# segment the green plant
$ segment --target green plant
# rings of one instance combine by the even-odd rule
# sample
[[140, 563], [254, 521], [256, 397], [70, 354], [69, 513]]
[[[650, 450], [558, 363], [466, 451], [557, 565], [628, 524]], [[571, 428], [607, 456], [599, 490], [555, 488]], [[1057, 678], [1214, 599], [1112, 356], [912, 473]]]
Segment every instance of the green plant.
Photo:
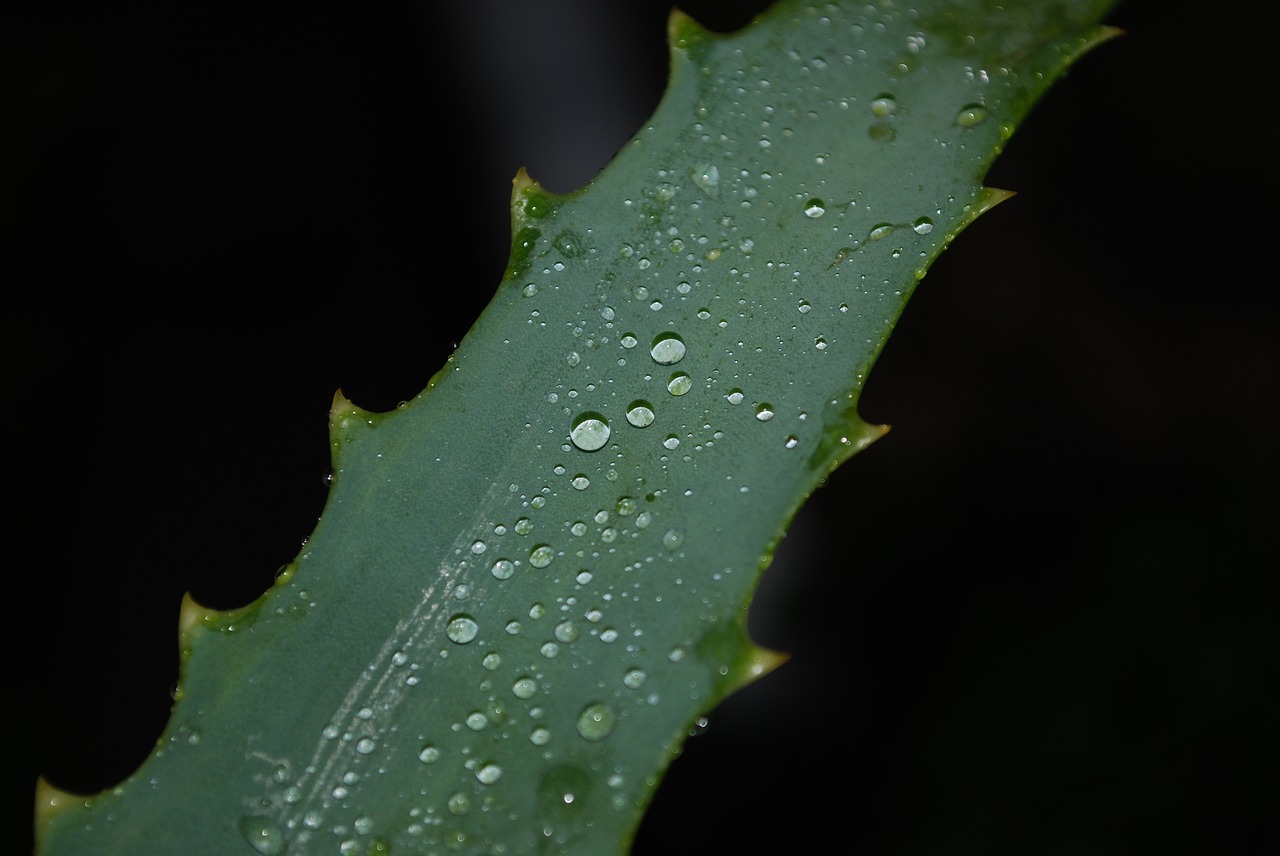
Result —
[[[882, 432], [857, 418], [857, 392], [917, 280], [955, 234], [1003, 195], [980, 187], [981, 176], [1021, 116], [1067, 64], [1105, 34], [1095, 24], [1106, 3], [1035, 6], [1029, 22], [1005, 11], [942, 3], [931, 13], [777, 7], [745, 33], [721, 39], [676, 16], [672, 88], [653, 122], [592, 187], [560, 197], [521, 176], [514, 187], [512, 260], [494, 301], [425, 394], [388, 415], [366, 413], [339, 397], [333, 415], [335, 483], [324, 517], [296, 563], [265, 598], [227, 613], [185, 605], [183, 687], [159, 750], [131, 782], [88, 801], [51, 794], [47, 852], [129, 852], [143, 836], [158, 853], [196, 840], [271, 853], [348, 843], [362, 852], [452, 846], [466, 850], [603, 852], [625, 840], [693, 718], [777, 661], [745, 639], [743, 609], [789, 517], [831, 470]], [[301, 704], [285, 705], [279, 682], [256, 683], [272, 669], [289, 677]], [[192, 792], [212, 811], [192, 816]]]

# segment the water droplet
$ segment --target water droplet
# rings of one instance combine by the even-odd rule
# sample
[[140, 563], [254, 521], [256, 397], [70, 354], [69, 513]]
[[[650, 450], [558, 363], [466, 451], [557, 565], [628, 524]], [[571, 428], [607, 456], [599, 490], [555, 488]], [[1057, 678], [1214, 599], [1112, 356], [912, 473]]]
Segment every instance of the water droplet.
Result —
[[886, 93], [882, 93], [872, 100], [870, 105], [872, 114], [877, 117], [883, 117], [891, 115], [895, 113], [897, 109], [897, 103], [895, 98], [892, 94]]
[[683, 395], [690, 391], [693, 384], [691, 379], [686, 373], [680, 372], [676, 372], [671, 375], [667, 383], [667, 389], [669, 393], [675, 396]]
[[548, 641], [543, 644], [538, 651], [547, 659], [552, 659], [558, 656], [559, 652], [559, 646], [557, 643]]
[[503, 580], [509, 579], [514, 573], [514, 564], [510, 561], [506, 559], [498, 559], [491, 568], [491, 573], [496, 579]]
[[456, 816], [460, 816], [468, 814], [471, 809], [471, 802], [469, 796], [462, 792], [458, 792], [451, 795], [447, 802], [447, 807], [450, 813]]
[[895, 229], [894, 224], [884, 223], [875, 225], [868, 234], [868, 240], [880, 240], [892, 233]]
[[579, 631], [577, 625], [571, 620], [567, 620], [560, 623], [555, 629], [554, 634], [559, 641], [565, 643], [570, 643], [576, 640], [579, 636]]
[[732, 405], [740, 404], [744, 399], [744, 395], [741, 389], [733, 388], [726, 396], [726, 400]]
[[641, 687], [647, 679], [647, 673], [642, 668], [631, 668], [624, 674], [623, 681], [624, 685], [631, 689], [637, 689]]
[[538, 746], [546, 745], [551, 739], [551, 733], [549, 729], [540, 726], [533, 729], [530, 735], [530, 742]]
[[799, 442], [798, 438], [794, 435], [789, 435], [786, 439], [784, 444], [785, 448], [789, 449], [793, 449], [797, 446]]
[[530, 677], [522, 677], [513, 684], [512, 691], [516, 697], [525, 700], [532, 698], [536, 693], [538, 688], [535, 680]]
[[575, 446], [584, 451], [595, 451], [605, 446], [609, 438], [610, 430], [607, 421], [602, 415], [592, 412], [580, 414], [575, 420], [570, 431], [570, 438]]
[[548, 566], [554, 557], [554, 550], [548, 545], [537, 545], [531, 552], [529, 559], [531, 565], [536, 568], [544, 568]]
[[827, 340], [823, 337], [819, 337], [815, 339], [814, 344], [815, 348], [821, 351], [826, 349], [828, 345]]
[[517, 520], [514, 525], [514, 531], [520, 535], [527, 535], [532, 529], [532, 521], [526, 517], [522, 517]]
[[363, 816], [354, 820], [353, 827], [357, 834], [366, 835], [373, 831], [373, 819], [367, 816]]
[[536, 283], [531, 282], [525, 285], [522, 290], [522, 295], [527, 298], [533, 297], [538, 293], [539, 289]]
[[650, 353], [653, 361], [661, 365], [670, 365], [678, 362], [685, 357], [687, 350], [686, 346], [681, 337], [673, 333], [664, 333], [655, 338], [651, 346]]
[[638, 343], [638, 338], [632, 333], [623, 333], [620, 342], [623, 348], [630, 349], [634, 348]]
[[667, 449], [673, 451], [680, 446], [680, 440], [676, 435], [672, 434], [666, 437], [663, 442], [663, 446]]
[[278, 856], [285, 852], [287, 842], [281, 830], [266, 818], [255, 816], [243, 816], [237, 823], [237, 828], [248, 843], [260, 854], [267, 856]]
[[755, 415], [757, 419], [762, 422], [766, 422], [772, 419], [775, 415], [771, 404], [766, 403], [762, 403], [757, 406]]
[[623, 496], [618, 499], [615, 506], [615, 510], [619, 515], [624, 517], [632, 515], [636, 512], [638, 504], [634, 498], [627, 496]]
[[465, 722], [467, 727], [473, 731], [482, 731], [488, 724], [488, 718], [481, 712], [475, 711], [467, 715]]
[[495, 671], [500, 667], [502, 660], [501, 655], [495, 652], [492, 652], [485, 655], [482, 661], [482, 666], [489, 671]]
[[470, 549], [473, 554], [479, 555], [485, 552], [487, 548], [487, 546], [483, 540], [475, 540]]
[[356, 752], [362, 755], [370, 755], [376, 748], [376, 743], [373, 739], [365, 737], [358, 741], [355, 747]]
[[458, 614], [451, 618], [446, 629], [446, 634], [450, 640], [458, 644], [465, 644], [474, 640], [478, 632], [478, 625], [471, 616], [464, 614]]
[[970, 103], [961, 108], [956, 118], [956, 124], [963, 128], [971, 128], [985, 121], [989, 117], [989, 112], [985, 106], [979, 103]]
[[933, 223], [930, 218], [922, 216], [915, 221], [913, 225], [913, 231], [920, 235], [929, 234], [933, 229]]
[[815, 197], [808, 200], [804, 209], [804, 214], [811, 219], [815, 219], [821, 217], [825, 212], [825, 203], [820, 199]]
[[692, 169], [691, 174], [692, 181], [709, 196], [715, 199], [718, 195], [719, 171], [713, 164], [699, 164]]
[[627, 421], [638, 428], [646, 428], [653, 424], [653, 405], [646, 401], [633, 401], [627, 407]]
[[675, 551], [684, 543], [684, 531], [677, 529], [672, 529], [665, 532], [662, 539], [663, 547], [669, 551]]
[[603, 740], [611, 734], [616, 724], [616, 716], [609, 706], [603, 703], [594, 703], [586, 707], [581, 713], [577, 721], [577, 731], [585, 739], [592, 742]]
[[501, 777], [503, 772], [500, 766], [491, 762], [484, 764], [477, 769], [475, 774], [478, 781], [486, 785], [491, 785], [497, 782]]
[[812, 307], [810, 303], [806, 300], [801, 300], [798, 304], [798, 311], [802, 314], [807, 314], [811, 311]]

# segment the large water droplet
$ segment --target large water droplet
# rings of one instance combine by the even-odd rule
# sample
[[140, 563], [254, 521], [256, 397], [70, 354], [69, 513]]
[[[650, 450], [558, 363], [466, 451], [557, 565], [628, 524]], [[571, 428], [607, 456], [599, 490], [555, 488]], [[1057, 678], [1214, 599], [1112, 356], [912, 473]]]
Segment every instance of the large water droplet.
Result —
[[920, 235], [929, 234], [933, 229], [933, 223], [930, 218], [922, 216], [915, 221], [913, 225], [913, 231]]
[[548, 545], [538, 545], [531, 551], [529, 559], [531, 565], [536, 568], [544, 568], [548, 566], [554, 557], [554, 550]]
[[679, 362], [686, 354], [687, 348], [681, 337], [673, 333], [664, 333], [655, 338], [651, 346], [650, 355], [655, 362], [662, 365], [669, 365]]
[[680, 372], [676, 372], [671, 375], [667, 383], [667, 389], [669, 393], [675, 396], [683, 395], [690, 391], [693, 384], [692, 380], [686, 373]]
[[989, 112], [985, 106], [979, 103], [971, 103], [962, 107], [957, 116], [955, 121], [957, 125], [963, 128], [971, 128], [985, 121], [989, 117]]
[[880, 118], [891, 115], [897, 111], [897, 103], [895, 98], [892, 94], [886, 93], [882, 93], [872, 100], [870, 106], [873, 115]]
[[593, 703], [585, 708], [581, 713], [577, 722], [577, 730], [584, 739], [594, 742], [602, 740], [611, 734], [616, 724], [616, 715], [606, 703]]
[[595, 451], [605, 446], [610, 436], [610, 429], [606, 420], [602, 415], [592, 412], [587, 412], [580, 415], [575, 419], [570, 432], [570, 437], [574, 445], [584, 451]]
[[237, 828], [248, 843], [260, 854], [267, 856], [277, 856], [284, 853], [287, 845], [283, 832], [268, 819], [257, 816], [243, 816], [237, 823]]
[[509, 579], [514, 573], [514, 564], [510, 561], [506, 559], [498, 559], [491, 568], [491, 573], [496, 579], [503, 580]]
[[476, 638], [476, 633], [480, 631], [480, 627], [471, 616], [460, 613], [449, 619], [449, 625], [445, 629], [445, 635], [460, 645], [464, 645]]
[[888, 223], [881, 223], [873, 227], [868, 234], [868, 240], [880, 240], [892, 233], [895, 229], [895, 225]]
[[433, 745], [427, 745], [422, 748], [418, 755], [420, 761], [425, 764], [433, 764], [438, 762], [442, 758], [442, 753], [440, 749]]
[[475, 774], [478, 781], [486, 785], [490, 785], [496, 783], [501, 777], [503, 771], [499, 765], [490, 762], [482, 765], [477, 769]]
[[643, 400], [637, 400], [630, 403], [626, 416], [629, 423], [635, 427], [640, 428], [646, 427], [652, 423], [655, 417], [653, 407], [650, 402]]
[[530, 677], [522, 677], [513, 683], [512, 692], [516, 697], [525, 700], [532, 698], [536, 693], [538, 688], [535, 680]]

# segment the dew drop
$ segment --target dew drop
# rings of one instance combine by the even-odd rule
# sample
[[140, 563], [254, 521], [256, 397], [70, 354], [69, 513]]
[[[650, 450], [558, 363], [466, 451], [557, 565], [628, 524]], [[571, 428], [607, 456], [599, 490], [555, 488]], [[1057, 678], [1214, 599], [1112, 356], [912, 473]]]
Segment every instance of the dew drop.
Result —
[[799, 442], [798, 438], [794, 435], [789, 435], [786, 439], [784, 444], [785, 448], [789, 449], [793, 449], [797, 446]]
[[675, 551], [684, 543], [684, 532], [678, 529], [672, 529], [665, 532], [662, 539], [663, 547], [669, 551]]
[[594, 703], [584, 708], [577, 721], [577, 731], [585, 739], [592, 742], [603, 740], [611, 734], [616, 724], [616, 716], [609, 706], [603, 703]]
[[667, 384], [667, 389], [669, 393], [675, 396], [685, 395], [692, 387], [692, 380], [686, 373], [680, 372], [676, 372], [669, 377]]
[[376, 748], [376, 743], [373, 739], [365, 737], [358, 741], [355, 747], [356, 752], [362, 755], [370, 755]]
[[638, 344], [638, 338], [632, 333], [624, 333], [620, 339], [620, 342], [623, 348], [632, 349]]
[[474, 711], [467, 716], [465, 722], [468, 728], [473, 731], [480, 731], [487, 727], [488, 723], [488, 718], [482, 713], [478, 711]]
[[933, 229], [933, 223], [931, 219], [927, 217], [920, 217], [913, 223], [913, 231], [920, 235], [925, 235], [930, 233]]
[[757, 420], [764, 422], [771, 420], [775, 415], [771, 404], [763, 403], [757, 406], [755, 415]]
[[570, 485], [576, 490], [580, 491], [584, 490], [590, 486], [590, 479], [584, 474], [577, 474], [571, 480]]
[[647, 673], [642, 668], [631, 668], [623, 675], [623, 682], [625, 686], [631, 689], [637, 689], [641, 687], [647, 679]]
[[532, 698], [536, 693], [538, 688], [535, 679], [528, 677], [523, 677], [514, 682], [512, 689], [513, 694], [518, 698], [525, 700]]
[[610, 429], [606, 420], [602, 415], [592, 412], [588, 412], [580, 415], [575, 419], [570, 432], [570, 438], [575, 446], [584, 451], [595, 451], [605, 446], [610, 436]]
[[744, 395], [741, 389], [733, 388], [726, 396], [726, 400], [732, 405], [740, 404], [744, 399]]
[[482, 661], [482, 666], [489, 671], [495, 671], [500, 667], [502, 660], [501, 655], [495, 652], [492, 652], [485, 655]]
[[821, 217], [825, 212], [825, 203], [820, 199], [815, 197], [808, 200], [804, 209], [804, 214], [811, 219], [816, 219]]
[[814, 344], [815, 348], [821, 351], [825, 350], [827, 348], [828, 344], [827, 340], [823, 337], [819, 337], [815, 339]]
[[237, 823], [237, 827], [241, 834], [254, 850], [265, 856], [277, 856], [284, 853], [287, 843], [281, 830], [267, 819], [259, 816], [243, 816]]
[[462, 816], [468, 814], [471, 809], [471, 802], [469, 796], [462, 792], [458, 792], [450, 796], [446, 804], [449, 812], [456, 816]]
[[487, 547], [486, 543], [482, 540], [475, 540], [470, 548], [471, 552], [476, 555], [482, 554], [486, 551]]
[[879, 240], [891, 234], [895, 229], [894, 224], [884, 223], [875, 225], [868, 234], [868, 240]]
[[652, 404], [644, 400], [637, 400], [630, 403], [626, 416], [628, 421], [633, 426], [639, 428], [644, 428], [651, 424], [654, 420], [655, 416]]
[[486, 785], [491, 785], [497, 782], [501, 777], [503, 772], [500, 766], [494, 763], [485, 763], [477, 769], [475, 774], [478, 781]]
[[663, 442], [663, 446], [667, 449], [673, 451], [680, 446], [680, 440], [676, 435], [672, 434], [666, 437]]
[[636, 512], [638, 505], [637, 500], [628, 496], [623, 496], [618, 499], [615, 506], [615, 510], [619, 515], [624, 517], [632, 515]]
[[532, 521], [526, 517], [522, 517], [516, 521], [513, 528], [516, 533], [523, 536], [528, 534], [532, 529]]
[[543, 544], [535, 547], [530, 553], [529, 561], [532, 566], [536, 568], [544, 568], [548, 566], [554, 557], [554, 550], [548, 545]]
[[510, 561], [506, 559], [499, 559], [493, 565], [491, 569], [492, 576], [500, 580], [505, 580], [510, 578], [514, 573], [514, 564]]
[[446, 634], [451, 641], [458, 644], [465, 644], [474, 640], [478, 632], [478, 625], [471, 616], [464, 614], [458, 614], [451, 618], [446, 629]]
[[718, 196], [719, 173], [717, 167], [711, 164], [698, 164], [691, 172], [692, 181], [709, 196], [713, 198]]
[[962, 107], [957, 116], [955, 121], [957, 125], [963, 128], [971, 128], [984, 122], [989, 117], [989, 112], [985, 106], [979, 103], [971, 103]]
[[897, 109], [897, 103], [895, 98], [892, 94], [886, 93], [882, 93], [872, 100], [870, 105], [872, 114], [877, 117], [882, 118], [894, 114]]
[[579, 639], [579, 630], [576, 624], [572, 620], [567, 620], [560, 623], [555, 629], [554, 633], [557, 639], [563, 643], [570, 643]]
[[529, 738], [531, 743], [537, 746], [543, 746], [550, 742], [552, 736], [550, 730], [545, 727], [540, 726], [533, 729]]
[[664, 333], [655, 338], [651, 346], [650, 353], [653, 361], [661, 365], [671, 365], [677, 363], [685, 357], [687, 350], [685, 343], [678, 335], [671, 333]]

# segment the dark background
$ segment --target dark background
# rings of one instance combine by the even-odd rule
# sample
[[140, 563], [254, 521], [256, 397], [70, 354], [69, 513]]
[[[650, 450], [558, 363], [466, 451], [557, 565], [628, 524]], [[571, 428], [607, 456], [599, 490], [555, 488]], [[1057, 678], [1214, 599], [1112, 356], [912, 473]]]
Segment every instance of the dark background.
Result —
[[[1276, 578], [1277, 277], [1266, 251], [1275, 240], [1277, 125], [1269, 61], [1276, 24], [1237, 4], [1194, 17], [1154, 0], [1130, 0], [1106, 18], [1128, 34], [1095, 49], [1054, 86], [1008, 145], [987, 183], [1019, 192], [961, 235], [923, 281], [866, 387], [860, 411], [894, 431], [836, 473], [800, 513], [763, 581], [750, 621], [760, 643], [792, 653], [789, 665], [724, 703], [671, 769], [636, 839], [635, 854], [754, 851], [898, 854], [1261, 853], [1277, 846], [1279, 593]], [[3, 235], [6, 513], [5, 826], [13, 853], [27, 853], [31, 789], [38, 773], [69, 790], [94, 791], [125, 777], [145, 757], [166, 719], [176, 667], [176, 609], [185, 590], [210, 606], [235, 607], [258, 596], [312, 528], [325, 498], [326, 416], [335, 389], [372, 411], [416, 395], [489, 299], [506, 263], [510, 180], [521, 165], [553, 192], [587, 183], [655, 108], [666, 77], [666, 2], [486, 2], [438, 9], [425, 3], [235, 12], [180, 3], [163, 9], [8, 12], [0, 30], [0, 231]], [[739, 27], [765, 4], [691, 1], [681, 7], [715, 30]]]

